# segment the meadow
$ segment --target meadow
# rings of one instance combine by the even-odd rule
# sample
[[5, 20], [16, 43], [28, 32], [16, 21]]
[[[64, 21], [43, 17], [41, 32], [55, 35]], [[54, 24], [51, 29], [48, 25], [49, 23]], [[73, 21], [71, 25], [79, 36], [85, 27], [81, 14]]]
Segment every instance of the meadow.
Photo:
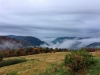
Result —
[[[56, 65], [56, 68], [59, 68], [62, 64], [64, 61], [65, 56], [68, 54], [70, 54], [70, 52], [56, 52], [54, 53], [44, 53], [32, 55], [23, 56], [15, 57], [4, 58], [3, 60], [7, 60], [20, 59], [26, 59], [27, 61], [16, 64], [11, 65], [2, 67], [0, 69], [0, 75], [46, 75], [45, 72], [46, 72], [48, 68], [54, 69], [55, 67], [53, 67], [50, 65], [54, 64], [54, 66]], [[90, 67], [86, 70], [85, 69], [85, 74], [84, 73], [83, 71], [83, 73], [84, 75], [96, 75], [100, 75], [100, 51], [98, 50], [99, 51], [91, 52], [91, 54], [95, 57], [92, 57], [98, 61], [99, 62], [94, 65]], [[62, 74], [57, 74], [58, 72], [56, 73], [52, 73], [52, 75], [60, 75]], [[81, 75], [83, 70], [82, 71], [77, 75]]]

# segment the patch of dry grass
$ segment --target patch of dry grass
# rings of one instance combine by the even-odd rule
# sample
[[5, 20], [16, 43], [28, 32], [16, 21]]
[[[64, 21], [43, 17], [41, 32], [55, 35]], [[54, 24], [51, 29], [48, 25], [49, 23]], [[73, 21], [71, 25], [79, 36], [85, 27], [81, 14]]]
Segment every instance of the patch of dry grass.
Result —
[[14, 71], [17, 71], [19, 73], [17, 74], [24, 75], [38, 75], [38, 73], [45, 71], [48, 66], [52, 63], [56, 63], [55, 62], [59, 63], [63, 62], [63, 60], [65, 56], [68, 52], [59, 52], [55, 53], [46, 53], [48, 54], [44, 53], [40, 54], [32, 55], [25, 56], [17, 57], [4, 58], [4, 60], [13, 59], [18, 58], [22, 58], [23, 57], [27, 59], [27, 62], [25, 62], [13, 65], [2, 67], [0, 69], [0, 75], [6, 75], [6, 73]]
[[99, 50], [95, 52], [92, 52], [92, 55], [96, 57], [100, 57], [100, 50]]

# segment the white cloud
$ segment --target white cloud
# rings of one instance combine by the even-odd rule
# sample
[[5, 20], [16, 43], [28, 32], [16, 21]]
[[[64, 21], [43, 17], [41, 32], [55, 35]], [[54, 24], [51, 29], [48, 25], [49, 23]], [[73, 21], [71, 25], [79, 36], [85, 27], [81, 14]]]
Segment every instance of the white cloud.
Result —
[[74, 39], [70, 40], [66, 39], [62, 41], [64, 42], [60, 43], [58, 42], [55, 44], [49, 42], [50, 45], [49, 46], [45, 45], [40, 45], [43, 47], [56, 48], [67, 48], [69, 49], [72, 48], [70, 49], [74, 48], [72, 49], [78, 48], [85, 47], [91, 44], [96, 42], [100, 42], [100, 38], [89, 38], [85, 39]]

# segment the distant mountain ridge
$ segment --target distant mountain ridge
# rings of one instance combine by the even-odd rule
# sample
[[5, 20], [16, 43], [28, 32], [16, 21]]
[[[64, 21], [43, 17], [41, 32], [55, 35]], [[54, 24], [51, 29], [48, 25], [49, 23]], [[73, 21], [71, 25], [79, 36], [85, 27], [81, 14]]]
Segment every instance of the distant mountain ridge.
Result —
[[30, 36], [17, 36], [13, 35], [9, 35], [7, 36], [0, 36], [0, 49], [8, 49], [21, 48], [19, 47], [23, 48], [28, 47], [32, 46], [30, 47], [35, 46], [33, 47], [39, 46], [44, 44], [49, 45], [45, 42], [40, 40], [40, 39]]
[[38, 46], [39, 48], [39, 46], [56, 48], [56, 47], [61, 48], [62, 48], [77, 49], [83, 47], [89, 48], [92, 47], [100, 47], [100, 41], [100, 37], [98, 41], [95, 41], [91, 42], [93, 38], [89, 37], [59, 37], [52, 41], [52, 44], [50, 41], [50, 44], [46, 43], [45, 41], [41, 41], [41, 40], [35, 37], [29, 36], [18, 36], [12, 35], [8, 35], [6, 36], [0, 36], [0, 50], [3, 49], [12, 49], [21, 48], [34, 47]]
[[91, 47], [100, 47], [100, 42], [96, 42], [92, 43], [86, 46], [90, 48]]
[[65, 40], [70, 40], [77, 39], [78, 40], [90, 38], [91, 37], [82, 37], [84, 38], [80, 37], [59, 37], [57, 38], [51, 42], [55, 44], [58, 43], [56, 42], [61, 43]]
[[16, 40], [24, 41], [28, 43], [32, 46], [40, 46], [42, 44], [47, 44], [48, 45], [46, 42], [42, 41], [39, 39], [35, 37], [29, 36], [20, 36], [8, 35], [8, 37], [18, 39]]
[[[54, 45], [58, 43], [61, 44], [66, 41], [66, 43], [69, 42], [70, 41], [74, 41], [73, 44], [70, 45], [70, 49], [77, 49], [83, 47], [89, 48], [92, 47], [100, 47], [100, 39], [98, 42], [94, 42], [90, 43], [87, 41], [90, 39], [92, 39], [92, 37], [59, 37], [52, 41], [52, 42]], [[82, 42], [86, 42], [86, 46], [84, 43]], [[89, 44], [88, 45], [88, 43], [89, 43]], [[66, 45], [67, 45], [68, 44], [66, 44]]]
[[22, 47], [22, 45], [20, 41], [13, 38], [12, 38], [5, 36], [0, 36], [0, 50], [3, 49], [14, 49], [20, 47]]

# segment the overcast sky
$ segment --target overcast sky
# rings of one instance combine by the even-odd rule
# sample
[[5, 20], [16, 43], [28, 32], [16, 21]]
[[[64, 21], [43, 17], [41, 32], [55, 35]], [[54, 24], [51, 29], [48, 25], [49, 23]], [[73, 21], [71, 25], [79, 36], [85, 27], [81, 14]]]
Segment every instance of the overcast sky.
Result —
[[100, 0], [0, 0], [0, 35], [17, 35], [32, 36], [40, 38], [47, 37], [55, 37], [67, 36], [84, 37], [100, 37]]

